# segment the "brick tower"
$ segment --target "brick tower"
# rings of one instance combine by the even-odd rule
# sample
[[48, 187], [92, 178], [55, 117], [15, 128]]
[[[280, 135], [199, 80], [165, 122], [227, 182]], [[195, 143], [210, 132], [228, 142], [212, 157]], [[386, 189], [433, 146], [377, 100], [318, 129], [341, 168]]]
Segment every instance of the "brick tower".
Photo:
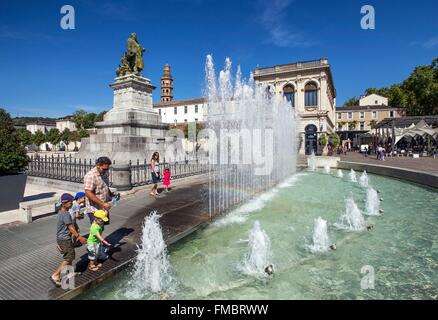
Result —
[[173, 79], [170, 71], [170, 67], [167, 63], [164, 67], [163, 73], [161, 81], [161, 102], [168, 102], [173, 101]]

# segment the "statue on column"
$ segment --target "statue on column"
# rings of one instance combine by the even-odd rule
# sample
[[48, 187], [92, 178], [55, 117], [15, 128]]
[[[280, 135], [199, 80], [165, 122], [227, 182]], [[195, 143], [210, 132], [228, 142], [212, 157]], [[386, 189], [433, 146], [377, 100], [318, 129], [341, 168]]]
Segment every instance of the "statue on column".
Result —
[[132, 33], [130, 37], [128, 38], [127, 43], [127, 50], [122, 57], [121, 62], [116, 71], [117, 77], [124, 76], [128, 74], [132, 74], [139, 75], [144, 68], [143, 53], [145, 52], [145, 48], [142, 47], [138, 41], [136, 33]]

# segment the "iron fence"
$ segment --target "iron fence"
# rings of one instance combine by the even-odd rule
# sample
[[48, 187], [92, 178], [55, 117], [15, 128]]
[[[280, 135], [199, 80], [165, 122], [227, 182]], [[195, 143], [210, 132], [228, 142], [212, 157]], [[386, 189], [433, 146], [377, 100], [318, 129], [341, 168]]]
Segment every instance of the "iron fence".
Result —
[[[26, 173], [31, 176], [79, 183], [83, 183], [83, 179], [86, 173], [95, 166], [95, 161], [91, 159], [78, 159], [71, 156], [42, 156], [31, 156]], [[171, 172], [171, 179], [177, 179], [200, 174], [207, 173], [209, 168], [207, 164], [200, 163], [196, 161], [185, 161], [178, 163], [160, 163], [160, 172], [163, 173], [165, 168], [169, 168]], [[141, 162], [138, 159], [135, 163], [129, 162], [131, 173], [131, 180], [132, 186], [140, 186], [152, 183], [151, 170], [149, 161], [145, 160]], [[113, 171], [111, 167], [109, 171], [109, 180], [111, 186], [113, 181]]]

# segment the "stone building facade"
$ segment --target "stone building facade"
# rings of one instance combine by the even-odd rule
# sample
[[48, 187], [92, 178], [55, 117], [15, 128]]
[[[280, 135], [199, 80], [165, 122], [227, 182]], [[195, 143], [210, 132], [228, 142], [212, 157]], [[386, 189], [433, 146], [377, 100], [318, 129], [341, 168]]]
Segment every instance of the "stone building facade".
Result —
[[318, 139], [321, 134], [329, 135], [335, 132], [336, 92], [330, 65], [327, 58], [317, 60], [291, 63], [264, 68], [257, 68], [254, 73], [254, 80], [272, 87], [277, 95], [286, 99], [290, 102], [291, 107], [295, 109], [300, 121], [298, 131], [299, 132], [300, 154], [310, 154], [318, 151]]

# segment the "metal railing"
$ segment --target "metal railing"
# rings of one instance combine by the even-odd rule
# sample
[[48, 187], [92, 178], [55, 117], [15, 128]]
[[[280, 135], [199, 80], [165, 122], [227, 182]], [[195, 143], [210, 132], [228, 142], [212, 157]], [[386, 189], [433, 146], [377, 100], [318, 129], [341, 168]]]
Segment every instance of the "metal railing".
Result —
[[[205, 164], [197, 162], [177, 162], [175, 163], [159, 163], [161, 176], [166, 168], [169, 168], [171, 175], [171, 179], [177, 179], [200, 174], [208, 173], [209, 168], [208, 164]], [[137, 186], [144, 185], [152, 183], [151, 168], [148, 160], [144, 160], [141, 164], [138, 159], [134, 165], [130, 161], [131, 173], [131, 182], [133, 186]]]
[[[30, 176], [80, 183], [83, 183], [83, 179], [87, 172], [95, 166], [95, 161], [91, 159], [78, 159], [71, 156], [43, 156], [31, 156], [26, 173], [29, 177]], [[169, 168], [171, 172], [171, 179], [177, 179], [200, 174], [207, 173], [209, 169], [208, 164], [204, 164], [197, 161], [169, 163], [160, 163], [160, 172], [163, 173], [165, 168]], [[151, 170], [149, 160], [145, 160], [141, 162], [138, 159], [135, 163], [129, 162], [131, 173], [131, 182], [132, 186], [140, 186], [152, 183]], [[111, 167], [109, 174], [109, 181], [111, 186], [113, 181], [113, 171]]]

